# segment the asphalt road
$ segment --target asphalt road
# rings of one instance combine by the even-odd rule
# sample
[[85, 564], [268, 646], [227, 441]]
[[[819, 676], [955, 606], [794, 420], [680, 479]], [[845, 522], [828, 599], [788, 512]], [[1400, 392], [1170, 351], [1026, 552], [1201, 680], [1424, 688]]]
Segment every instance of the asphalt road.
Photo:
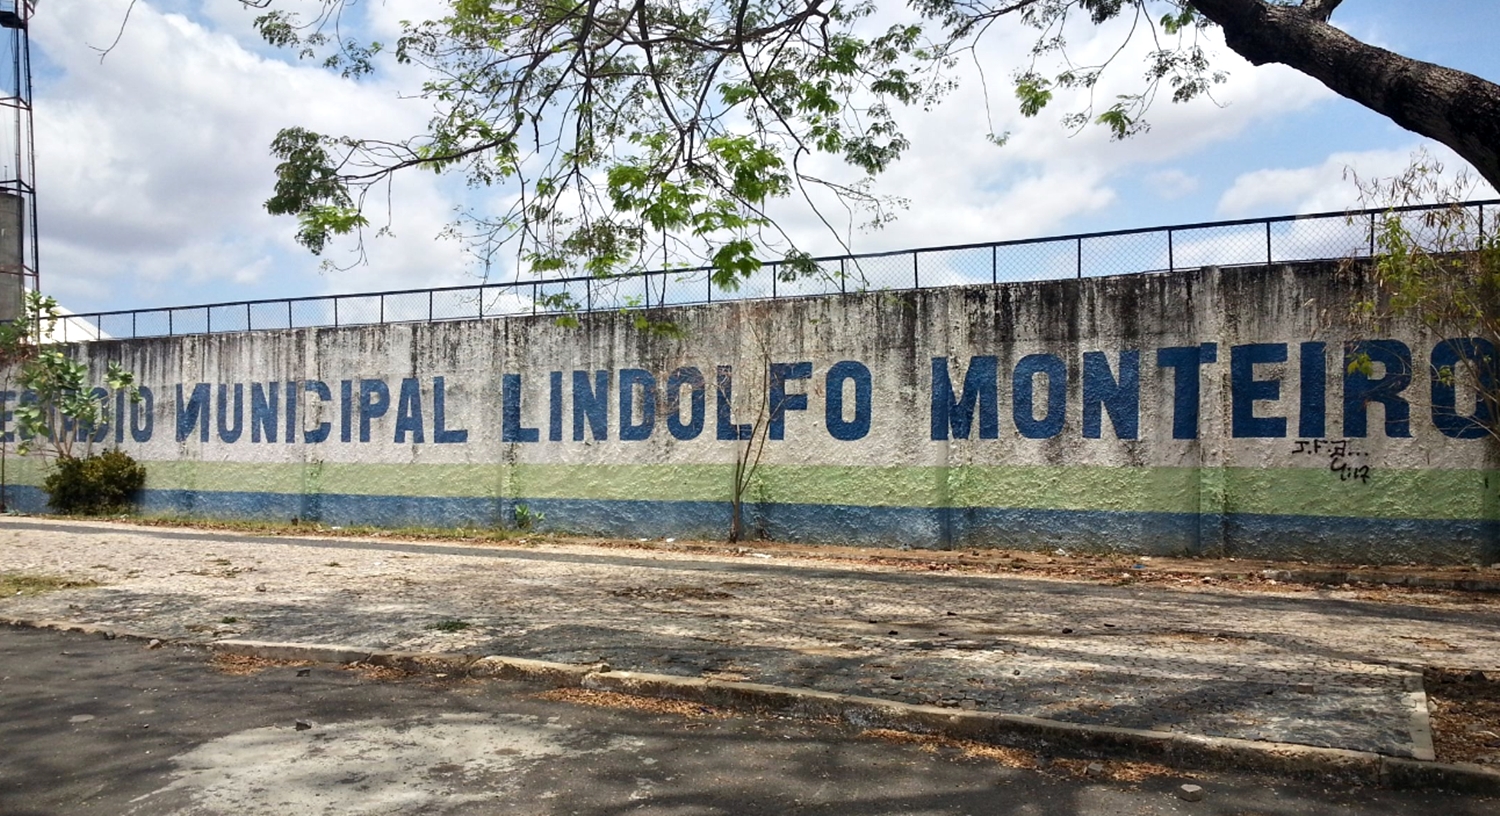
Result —
[[[1318, 784], [1222, 774], [1148, 776], [1133, 782], [1071, 776], [1062, 764], [1040, 771], [1015, 768], [950, 747], [930, 748], [861, 736], [844, 726], [713, 714], [622, 709], [539, 698], [537, 690], [498, 682], [449, 679], [382, 679], [336, 667], [272, 667], [250, 674], [228, 674], [212, 666], [207, 651], [176, 645], [151, 650], [139, 641], [0, 627], [0, 814], [437, 814], [1035, 814], [1389, 814], [1494, 814], [1496, 802], [1458, 796], [1324, 788]], [[1188, 803], [1173, 794], [1186, 781], [1204, 788], [1204, 800]], [[1129, 767], [1107, 762], [1106, 775], [1129, 775]]]

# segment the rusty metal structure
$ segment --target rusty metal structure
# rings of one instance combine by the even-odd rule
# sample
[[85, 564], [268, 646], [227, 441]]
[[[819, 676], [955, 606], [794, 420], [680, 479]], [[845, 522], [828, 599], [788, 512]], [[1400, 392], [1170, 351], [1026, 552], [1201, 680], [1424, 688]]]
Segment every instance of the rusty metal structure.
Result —
[[0, 103], [0, 320], [12, 320], [20, 315], [24, 292], [38, 288], [38, 264], [34, 143], [29, 28], [36, 0], [0, 0]]

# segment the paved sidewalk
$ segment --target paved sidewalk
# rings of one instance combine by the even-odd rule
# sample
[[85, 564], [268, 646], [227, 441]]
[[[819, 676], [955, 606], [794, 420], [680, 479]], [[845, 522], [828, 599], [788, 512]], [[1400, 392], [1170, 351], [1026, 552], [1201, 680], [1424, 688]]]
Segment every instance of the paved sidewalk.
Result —
[[1402, 596], [1402, 603], [1366, 600], [1360, 591], [1246, 592], [1207, 586], [1109, 586], [1038, 578], [916, 572], [887, 567], [778, 558], [751, 551], [734, 558], [551, 544], [506, 547], [423, 544], [374, 540], [272, 538], [100, 524], [8, 519], [0, 522], [0, 572], [46, 573], [98, 580], [102, 586], [0, 600], [0, 617], [81, 621], [191, 640], [230, 638], [354, 645], [360, 648], [495, 654], [694, 677], [739, 680], [974, 710], [1033, 715], [1065, 721], [1370, 751], [1398, 757], [1432, 758], [1420, 667], [1500, 670], [1500, 598]]
[[[973, 750], [950, 742], [866, 734], [857, 726], [795, 718], [732, 715], [682, 703], [642, 700], [636, 705], [580, 689], [542, 691], [530, 684], [424, 676], [399, 683], [332, 666], [256, 666], [214, 671], [205, 650], [179, 646], [147, 650], [139, 642], [0, 626], [0, 814], [108, 814], [112, 816], [411, 816], [681, 816], [685, 814], [742, 816], [1151, 816], [1338, 813], [1342, 816], [1493, 816], [1496, 803], [1478, 796], [1331, 786], [1323, 779], [1309, 781], [1213, 771], [1175, 772], [1137, 762], [1065, 760], [1038, 767], [1026, 752]], [[1202, 802], [1184, 803], [1176, 795], [1184, 782], [1202, 788]]]

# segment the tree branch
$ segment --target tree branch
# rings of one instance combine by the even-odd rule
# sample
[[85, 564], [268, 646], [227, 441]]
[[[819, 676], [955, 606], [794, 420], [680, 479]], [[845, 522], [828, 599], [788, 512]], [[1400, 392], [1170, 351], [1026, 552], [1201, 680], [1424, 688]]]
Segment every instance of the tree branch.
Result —
[[1192, 6], [1224, 31], [1227, 45], [1254, 65], [1281, 63], [1315, 78], [1335, 92], [1388, 118], [1402, 127], [1445, 144], [1471, 164], [1492, 185], [1500, 189], [1500, 86], [1467, 73], [1406, 57], [1360, 41], [1326, 23], [1326, 14], [1339, 4], [1338, 0], [1306, 0], [1302, 6], [1273, 5], [1260, 0], [1190, 0]]
[[1336, 8], [1341, 4], [1344, 0], [1303, 0], [1302, 8], [1308, 16], [1321, 22], [1327, 22]]

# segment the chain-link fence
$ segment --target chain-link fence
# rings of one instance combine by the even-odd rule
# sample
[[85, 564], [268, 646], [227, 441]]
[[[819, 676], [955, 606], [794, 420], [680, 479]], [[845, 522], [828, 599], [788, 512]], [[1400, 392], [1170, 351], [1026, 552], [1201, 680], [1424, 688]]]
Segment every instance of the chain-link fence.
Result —
[[[633, 310], [737, 300], [771, 299], [1173, 271], [1207, 266], [1238, 267], [1373, 256], [1384, 220], [1394, 214], [1414, 234], [1429, 230], [1434, 216], [1448, 207], [1417, 206], [1388, 210], [1369, 210], [1217, 222], [815, 259], [812, 264], [770, 263], [725, 287], [715, 283], [709, 268], [657, 270], [609, 278], [571, 277], [464, 286], [78, 314], [61, 323], [54, 335], [66, 342], [173, 335], [464, 319], [532, 314], [562, 315], [600, 311]], [[1465, 213], [1481, 232], [1492, 229], [1500, 199], [1464, 204]]]

